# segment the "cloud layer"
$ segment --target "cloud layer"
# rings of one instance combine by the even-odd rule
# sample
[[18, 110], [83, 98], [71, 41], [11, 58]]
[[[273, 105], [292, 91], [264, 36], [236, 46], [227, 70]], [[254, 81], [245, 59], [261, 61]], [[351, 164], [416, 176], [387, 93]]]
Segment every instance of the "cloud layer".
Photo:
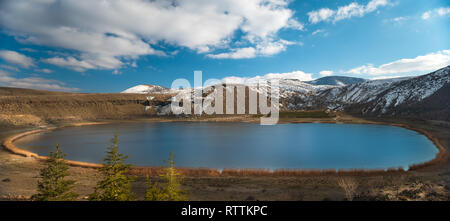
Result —
[[312, 75], [313, 74], [303, 72], [303, 71], [298, 70], [296, 71], [284, 73], [270, 73], [260, 76], [260, 75], [253, 77], [238, 77], [234, 76], [226, 77], [222, 79], [222, 82], [232, 84], [245, 84], [247, 85], [257, 83], [260, 81], [266, 81], [272, 79], [296, 79], [302, 81], [308, 81], [313, 80]]
[[374, 75], [391, 74], [402, 73], [422, 71], [433, 71], [444, 67], [450, 65], [450, 50], [443, 50], [433, 53], [431, 53], [413, 58], [408, 58], [402, 59], [385, 64], [376, 67], [370, 64], [361, 66], [347, 71], [347, 73], [354, 74], [363, 74]]
[[351, 3], [348, 5], [339, 7], [335, 10], [330, 9], [328, 8], [324, 8], [317, 10], [309, 12], [308, 15], [309, 21], [314, 24], [321, 22], [336, 22], [340, 20], [347, 19], [353, 17], [361, 17], [366, 14], [374, 11], [380, 7], [388, 5], [389, 1], [387, 0], [372, 0], [366, 5], [361, 5], [356, 2]]
[[[280, 29], [287, 28], [301, 30], [304, 26], [293, 18], [294, 12], [288, 8], [288, 0], [250, 0], [246, 1], [238, 0], [191, 0], [187, 1], [175, 0], [155, 0], [151, 1], [141, 0], [112, 1], [70, 0], [38, 0], [34, 1], [22, 0], [2, 2], [0, 9], [0, 25], [4, 27], [21, 42], [48, 46], [77, 51], [79, 53], [70, 57], [60, 57], [48, 58], [45, 62], [79, 71], [84, 71], [88, 69], [116, 69], [128, 64], [125, 60], [135, 59], [142, 55], [149, 55], [166, 56], [167, 53], [158, 47], [166, 44], [188, 48], [201, 53], [209, 53], [217, 49], [223, 49], [230, 48], [231, 40], [236, 37], [236, 31], [242, 32], [239, 41], [246, 41], [255, 52], [244, 48], [232, 49], [228, 58], [235, 58], [275, 54], [284, 50], [288, 44], [278, 39], [277, 34]], [[226, 54], [220, 55], [215, 54], [209, 57], [218, 58], [227, 58]]]
[[220, 59], [236, 59], [249, 58], [253, 58], [257, 56], [268, 56], [280, 53], [280, 52], [285, 51], [288, 45], [293, 45], [295, 44], [302, 45], [302, 43], [287, 41], [282, 39], [274, 43], [270, 41], [262, 42], [258, 43], [255, 47], [250, 47], [231, 49], [231, 51], [222, 53], [214, 54], [208, 54], [207, 56], [211, 58]]
[[322, 70], [324, 71], [320, 71], [319, 74], [320, 76], [324, 77], [333, 75], [334, 72], [329, 70]]
[[433, 16], [445, 16], [450, 15], [450, 7], [445, 8], [443, 7], [424, 12], [421, 17], [422, 19], [426, 20], [432, 17]]
[[63, 91], [67, 91], [71, 92], [80, 90], [77, 88], [72, 88], [66, 87], [64, 82], [59, 81], [55, 80], [40, 78], [36, 77], [18, 78], [13, 77], [10, 73], [0, 70], [0, 86], [12, 87], [37, 89], [46, 90]]
[[0, 58], [10, 63], [18, 65], [24, 68], [29, 68], [35, 66], [34, 61], [33, 59], [24, 55], [14, 51], [4, 50], [0, 50]]

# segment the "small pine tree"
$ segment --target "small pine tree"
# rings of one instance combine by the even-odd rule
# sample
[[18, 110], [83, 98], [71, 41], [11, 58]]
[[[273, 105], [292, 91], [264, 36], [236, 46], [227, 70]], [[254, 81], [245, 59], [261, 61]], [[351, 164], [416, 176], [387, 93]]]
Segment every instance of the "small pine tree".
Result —
[[32, 196], [32, 200], [41, 201], [70, 201], [75, 200], [79, 195], [70, 191], [73, 187], [75, 181], [71, 180], [66, 180], [65, 177], [69, 175], [68, 171], [69, 167], [64, 160], [66, 155], [61, 150], [58, 143], [56, 146], [56, 151], [50, 153], [46, 161], [46, 167], [41, 169], [40, 174], [40, 179], [38, 182], [38, 193]]
[[152, 184], [148, 176], [146, 179], [146, 187], [147, 187], [144, 198], [145, 201], [163, 201], [166, 199], [165, 195], [162, 190], [158, 187], [158, 183], [156, 182], [155, 182]]
[[111, 139], [112, 144], [108, 147], [106, 153], [108, 154], [104, 160], [103, 167], [98, 170], [104, 175], [104, 179], [98, 182], [94, 192], [89, 196], [89, 200], [94, 201], [130, 201], [135, 200], [135, 196], [131, 189], [131, 184], [134, 180], [134, 178], [126, 175], [129, 171], [132, 166], [131, 164], [125, 164], [125, 160], [129, 157], [118, 152], [118, 134], [115, 134], [113, 139]]
[[164, 173], [161, 176], [165, 182], [163, 185], [162, 192], [163, 200], [170, 201], [183, 201], [187, 200], [187, 198], [186, 191], [181, 188], [183, 180], [183, 179], [182, 175], [176, 170], [174, 160], [174, 155], [171, 151], [170, 156], [168, 162], [169, 166], [163, 169]]

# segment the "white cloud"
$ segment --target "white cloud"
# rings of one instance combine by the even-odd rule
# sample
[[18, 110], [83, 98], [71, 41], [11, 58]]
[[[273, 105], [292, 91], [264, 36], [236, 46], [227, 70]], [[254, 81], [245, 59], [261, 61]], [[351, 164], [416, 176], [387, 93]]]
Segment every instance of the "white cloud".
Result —
[[79, 60], [73, 57], [61, 58], [63, 57], [52, 57], [54, 58], [43, 59], [43, 63], [44, 62], [58, 66], [67, 68], [72, 69], [79, 72], [82, 72], [88, 69], [93, 69], [97, 67], [95, 65], [90, 63], [90, 62]]
[[299, 45], [303, 45], [303, 43], [299, 42], [286, 41], [286, 40], [281, 39], [278, 41], [268, 41], [260, 42], [254, 47], [249, 47], [233, 49], [229, 52], [220, 53], [218, 54], [208, 54], [207, 57], [218, 59], [236, 59], [249, 58], [253, 58], [257, 56], [270, 56], [281, 52], [286, 50], [288, 45], [292, 45], [296, 44]]
[[389, 4], [389, 0], [371, 0], [366, 6], [365, 10], [367, 11], [365, 12], [372, 12], [379, 8], [379, 7], [388, 5]]
[[300, 30], [304, 30], [304, 24], [299, 22], [298, 21], [293, 19], [289, 19], [288, 22], [287, 27], [290, 28]]
[[445, 8], [443, 7], [427, 11], [422, 14], [422, 19], [426, 20], [433, 16], [443, 16], [450, 15], [450, 7]]
[[235, 59], [248, 58], [252, 58], [256, 56], [256, 49], [252, 47], [248, 47], [246, 48], [232, 49], [232, 51], [230, 52], [215, 54], [211, 54], [207, 55], [208, 57], [218, 59]]
[[399, 16], [401, 17], [390, 18], [392, 19], [386, 19], [382, 21], [386, 22], [389, 22], [399, 24], [409, 19], [409, 17]]
[[366, 12], [365, 6], [361, 5], [357, 3], [353, 2], [346, 6], [339, 7], [337, 11], [336, 12], [334, 19], [334, 22], [341, 20], [350, 18], [355, 16], [358, 17], [362, 17]]
[[313, 32], [312, 31], [312, 35], [316, 35], [320, 34], [325, 37], [327, 37], [329, 33], [325, 30], [323, 29], [319, 29], [317, 30]]
[[20, 70], [20, 69], [14, 66], [2, 64], [0, 64], [0, 68], [9, 70], [17, 72], [21, 71]]
[[239, 30], [243, 33], [242, 39], [248, 41], [253, 48], [260, 42], [276, 39], [278, 31], [285, 28], [301, 30], [304, 26], [293, 18], [294, 12], [288, 8], [288, 0], [253, 0], [249, 1], [235, 0], [200, 0], [178, 1], [156, 0], [151, 1], [141, 0], [115, 1], [67, 0], [30, 1], [18, 0], [3, 2], [0, 11], [0, 25], [4, 27], [20, 41], [26, 43], [50, 46], [77, 51], [79, 55], [70, 55], [79, 62], [75, 62], [72, 58], [62, 58], [66, 60], [72, 60], [68, 66], [76, 70], [99, 69], [117, 69], [124, 65], [123, 59], [134, 59], [143, 55], [157, 55], [164, 56], [172, 52], [155, 49], [161, 45], [167, 44], [184, 47], [203, 53], [209, 52], [219, 48], [228, 48], [235, 33]]
[[371, 78], [371, 80], [382, 80], [386, 79], [399, 78], [403, 76], [394, 75], [396, 76], [379, 76]]
[[23, 51], [30, 52], [37, 52], [37, 50], [30, 48], [22, 48], [19, 50]]
[[76, 91], [80, 90], [78, 88], [74, 88], [66, 87], [64, 82], [62, 82], [55, 80], [40, 78], [33, 77], [23, 78], [18, 78], [12, 77], [10, 73], [3, 71], [0, 70], [0, 86], [11, 87], [23, 88], [38, 89], [46, 90], [65, 91]]
[[288, 45], [300, 44], [302, 43], [299, 43], [288, 41], [282, 39], [276, 42], [271, 41], [262, 43], [257, 45], [257, 50], [258, 54], [265, 56], [268, 56], [280, 53], [280, 52], [285, 51]]
[[431, 11], [428, 11], [422, 14], [422, 19], [426, 20], [430, 18], [431, 14]]
[[407, 58], [398, 60], [385, 64], [376, 67], [370, 64], [369, 65], [365, 65], [351, 69], [346, 73], [357, 74], [379, 75], [386, 74], [405, 73], [409, 72], [424, 71], [433, 71], [449, 65], [450, 65], [450, 50], [443, 50], [437, 52], [415, 57], [416, 58]]
[[347, 19], [353, 17], [361, 17], [366, 14], [374, 11], [380, 7], [385, 6], [389, 4], [389, 0], [372, 0], [366, 4], [368, 5], [361, 5], [355, 2], [351, 3], [348, 5], [339, 7], [335, 10], [327, 8], [323, 8], [318, 10], [312, 11], [308, 13], [309, 21], [313, 24], [324, 21], [327, 22], [336, 22], [340, 20]]
[[438, 8], [436, 11], [438, 15], [443, 16], [450, 14], [450, 7], [445, 8], [441, 7], [442, 8]]
[[315, 35], [321, 33], [325, 32], [324, 31], [323, 29], [319, 29], [317, 30], [311, 33], [313, 34], [311, 35]]
[[312, 75], [313, 74], [305, 73], [302, 71], [298, 70], [298, 71], [289, 72], [285, 73], [271, 73], [264, 75], [264, 78], [269, 79], [277, 78], [282, 79], [296, 79], [302, 81], [306, 81], [313, 80]]
[[322, 70], [324, 71], [320, 71], [319, 74], [323, 77], [332, 75], [334, 72], [329, 70]]
[[35, 71], [44, 73], [48, 74], [53, 73], [53, 71], [49, 69], [44, 68], [42, 69], [36, 69]]
[[0, 58], [1, 58], [10, 63], [19, 65], [24, 68], [28, 68], [34, 66], [34, 60], [31, 58], [17, 52], [8, 50], [0, 50]]
[[323, 8], [316, 11], [314, 11], [308, 12], [309, 20], [312, 24], [317, 23], [321, 21], [326, 21], [330, 19], [335, 13], [336, 12], [328, 8]]
[[262, 76], [259, 75], [254, 77], [238, 77], [234, 76], [228, 77], [222, 79], [222, 82], [232, 84], [247, 84], [245, 85], [256, 83], [260, 81], [266, 81], [272, 79], [296, 79], [302, 81], [308, 81], [313, 80], [312, 75], [313, 74], [307, 73], [303, 73], [305, 72], [299, 70], [297, 71], [290, 72], [284, 73], [269, 73]]

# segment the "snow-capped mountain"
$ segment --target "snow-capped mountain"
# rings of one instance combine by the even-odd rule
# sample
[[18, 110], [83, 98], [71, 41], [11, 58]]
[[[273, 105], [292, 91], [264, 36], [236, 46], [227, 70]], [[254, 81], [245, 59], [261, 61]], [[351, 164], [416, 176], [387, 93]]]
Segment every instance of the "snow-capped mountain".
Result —
[[[304, 82], [297, 79], [279, 79], [281, 110], [304, 110], [319, 109], [342, 110], [349, 112], [365, 115], [394, 115], [406, 112], [415, 112], [410, 108], [422, 108], [426, 104], [428, 109], [432, 109], [443, 115], [448, 112], [450, 105], [449, 97], [450, 69], [450, 65], [444, 68], [422, 76], [374, 80], [368, 80], [357, 78], [338, 77], [334, 76], [321, 78], [313, 81]], [[193, 94], [193, 89], [188, 88], [176, 90], [168, 89], [160, 86], [148, 85], [140, 85], [126, 90], [121, 93], [175, 93], [182, 96], [189, 96]], [[244, 86], [259, 93], [266, 94], [270, 87], [257, 87], [255, 82], [246, 82]], [[169, 107], [160, 106], [155, 108], [164, 110], [164, 114], [168, 114]], [[210, 90], [204, 87], [204, 93], [208, 94]], [[263, 85], [268, 83], [263, 81]]]
[[394, 114], [397, 107], [402, 107], [418, 103], [426, 99], [432, 95], [437, 91], [450, 83], [450, 65], [434, 72], [420, 76], [367, 81], [360, 83], [340, 87], [336, 87], [320, 91], [312, 96], [304, 97], [292, 97], [287, 100], [288, 108], [292, 110], [306, 109], [327, 108], [333, 110], [348, 110], [357, 111], [361, 114], [373, 115]]
[[[281, 98], [286, 98], [294, 95], [303, 96], [311, 95], [316, 93], [328, 89], [333, 88], [336, 86], [328, 85], [312, 85], [296, 79], [279, 79], [280, 94]], [[270, 84], [266, 80], [259, 84], [268, 87], [258, 87], [254, 84], [250, 84], [244, 85], [259, 93], [267, 94], [267, 90], [271, 91], [270, 90]]]
[[130, 88], [120, 93], [131, 93], [140, 94], [159, 93], [165, 93], [170, 92], [170, 89], [157, 85], [150, 85], [144, 84], [146, 85], [138, 85]]
[[[330, 85], [318, 83], [309, 83], [301, 81], [297, 79], [278, 79], [279, 81], [280, 91], [283, 96], [287, 96], [293, 93], [308, 94], [342, 85]], [[136, 93], [140, 94], [157, 93], [174, 93], [172, 92], [181, 93], [186, 93], [190, 90], [193, 90], [188, 88], [175, 90], [156, 85], [149, 85], [145, 84], [143, 85], [138, 85], [123, 91], [122, 93]], [[266, 93], [266, 87], [259, 88], [256, 86], [258, 83], [265, 86], [269, 84], [267, 79], [261, 79], [258, 81], [249, 81], [237, 83], [226, 79], [224, 83], [235, 85], [244, 85], [258, 92], [262, 93]], [[344, 84], [347, 85], [348, 83]]]

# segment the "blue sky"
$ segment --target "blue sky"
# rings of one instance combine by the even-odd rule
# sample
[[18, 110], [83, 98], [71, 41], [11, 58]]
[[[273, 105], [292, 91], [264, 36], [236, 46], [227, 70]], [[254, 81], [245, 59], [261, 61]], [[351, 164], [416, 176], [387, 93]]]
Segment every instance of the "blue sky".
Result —
[[51, 0], [28, 1], [24, 0], [0, 2], [0, 86], [20, 87], [53, 90], [87, 92], [119, 92], [139, 84], [154, 84], [169, 87], [174, 79], [181, 78], [193, 80], [193, 70], [203, 70], [203, 79], [214, 78], [220, 79], [231, 76], [247, 78], [274, 73], [278, 76], [308, 80], [330, 75], [351, 76], [371, 79], [424, 74], [450, 64], [450, 2], [445, 0], [366, 0], [338, 1], [318, 0], [310, 1], [254, 0], [249, 1], [231, 0], [150, 1], [140, 0], [119, 1]]

